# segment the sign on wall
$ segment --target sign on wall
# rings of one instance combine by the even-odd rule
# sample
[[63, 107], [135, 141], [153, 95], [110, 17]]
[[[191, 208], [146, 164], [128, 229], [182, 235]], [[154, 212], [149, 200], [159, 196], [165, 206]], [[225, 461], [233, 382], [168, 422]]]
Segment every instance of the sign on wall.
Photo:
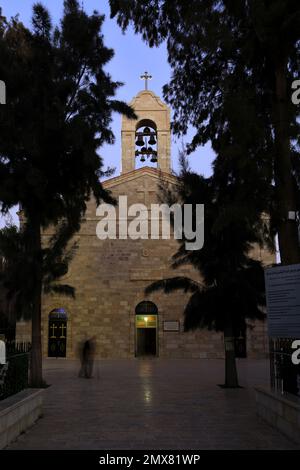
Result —
[[277, 266], [265, 269], [265, 278], [267, 306], [268, 332], [270, 337], [295, 338], [300, 338], [300, 264], [285, 266]]
[[180, 330], [180, 325], [179, 321], [164, 321], [163, 324], [163, 330], [166, 331], [176, 332]]
[[4, 341], [0, 340], [0, 365], [2, 365], [6, 364], [6, 346]]
[[6, 86], [4, 81], [0, 80], [0, 104], [5, 105], [6, 103]]

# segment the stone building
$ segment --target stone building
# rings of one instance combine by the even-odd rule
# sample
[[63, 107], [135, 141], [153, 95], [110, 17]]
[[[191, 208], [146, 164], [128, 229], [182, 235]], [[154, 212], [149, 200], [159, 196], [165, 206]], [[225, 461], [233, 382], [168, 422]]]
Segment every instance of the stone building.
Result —
[[[90, 199], [81, 229], [75, 238], [79, 246], [64, 281], [76, 288], [76, 300], [50, 295], [43, 298], [42, 320], [43, 356], [58, 356], [75, 357], [79, 346], [85, 338], [95, 335], [97, 339], [97, 355], [104, 358], [121, 357], [125, 358], [148, 355], [177, 358], [222, 358], [224, 353], [223, 335], [212, 331], [200, 330], [192, 332], [183, 332], [183, 310], [188, 298], [183, 292], [167, 295], [160, 292], [146, 298], [144, 291], [145, 287], [156, 280], [177, 275], [185, 275], [197, 279], [198, 275], [190, 266], [175, 271], [170, 266], [172, 255], [178, 250], [178, 242], [173, 239], [122, 239], [118, 238], [102, 240], [96, 236], [97, 225], [101, 219], [96, 212], [96, 202]], [[127, 195], [129, 206], [134, 203], [141, 203], [150, 208], [150, 204], [158, 202], [158, 187], [161, 176], [170, 185], [176, 184], [176, 179], [171, 170], [170, 141], [170, 109], [150, 90], [143, 90], [130, 102], [138, 117], [138, 121], [122, 118], [122, 167], [121, 174], [104, 182], [104, 186], [116, 197]], [[267, 354], [266, 325], [257, 321], [238, 339], [241, 352], [253, 357], [262, 356]], [[273, 262], [272, 254], [257, 252], [256, 256], [263, 257], [267, 263]], [[118, 220], [117, 236], [121, 229], [122, 220]], [[44, 235], [45, 242], [50, 233]]]

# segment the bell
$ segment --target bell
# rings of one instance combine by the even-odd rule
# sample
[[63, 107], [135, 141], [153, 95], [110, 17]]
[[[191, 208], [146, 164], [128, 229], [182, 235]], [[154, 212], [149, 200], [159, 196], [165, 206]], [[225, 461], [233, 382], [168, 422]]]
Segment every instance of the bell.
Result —
[[145, 146], [141, 148], [140, 153], [146, 154], [147, 153], [147, 149]]
[[136, 149], [135, 153], [136, 158], [138, 156], [140, 152], [137, 150]]
[[140, 160], [141, 162], [145, 162], [145, 158], [144, 155], [142, 155]]
[[138, 134], [138, 139], [136, 141], [136, 145], [139, 146], [143, 146], [145, 144], [143, 138], [141, 137], [143, 136]]
[[150, 147], [148, 147], [147, 152], [149, 155], [153, 154], [154, 152], [154, 150]]
[[157, 158], [157, 151], [155, 150], [152, 151], [151, 160], [149, 160], [153, 163], [156, 163], [158, 161]]
[[152, 134], [148, 142], [148, 144], [153, 145], [157, 144], [156, 143], [156, 141], [154, 135], [156, 134]]
[[143, 133], [145, 135], [151, 135], [151, 129], [149, 127], [145, 127]]

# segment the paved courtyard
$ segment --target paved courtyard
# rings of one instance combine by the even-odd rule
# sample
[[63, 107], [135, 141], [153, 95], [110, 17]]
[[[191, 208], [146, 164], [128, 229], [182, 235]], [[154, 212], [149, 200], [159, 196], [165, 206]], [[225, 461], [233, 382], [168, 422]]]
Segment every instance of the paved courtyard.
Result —
[[102, 360], [96, 363], [93, 379], [78, 378], [78, 365], [76, 361], [54, 360], [45, 360], [45, 377], [50, 386], [45, 392], [44, 416], [29, 430], [10, 445], [9, 449], [185, 449], [293, 449], [297, 447], [278, 432], [256, 418], [253, 386], [268, 383], [268, 361], [239, 360], [238, 365], [241, 385], [245, 388], [233, 390], [222, 389], [216, 385], [224, 381], [224, 362], [220, 360], [200, 360], [134, 359], [130, 360]]

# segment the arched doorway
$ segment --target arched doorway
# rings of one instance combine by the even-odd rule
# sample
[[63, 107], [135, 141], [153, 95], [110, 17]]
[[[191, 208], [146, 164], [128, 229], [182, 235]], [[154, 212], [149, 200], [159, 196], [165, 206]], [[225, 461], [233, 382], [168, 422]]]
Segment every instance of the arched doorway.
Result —
[[157, 334], [158, 326], [158, 311], [157, 307], [153, 302], [149, 301], [142, 301], [136, 306], [135, 313], [136, 339], [136, 344], [135, 351], [137, 357], [146, 356], [158, 356], [158, 338]]
[[49, 315], [49, 322], [48, 345], [48, 357], [66, 357], [67, 333], [67, 319], [68, 321], [67, 312], [62, 308], [58, 308], [51, 311]]

